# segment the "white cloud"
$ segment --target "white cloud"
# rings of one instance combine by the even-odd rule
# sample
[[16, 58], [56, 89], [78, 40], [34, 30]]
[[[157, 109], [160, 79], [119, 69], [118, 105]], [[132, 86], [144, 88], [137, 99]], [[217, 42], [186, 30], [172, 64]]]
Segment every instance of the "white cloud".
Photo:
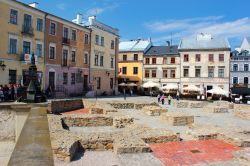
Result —
[[57, 8], [61, 10], [65, 10], [67, 5], [64, 3], [60, 3], [56, 5]]
[[106, 5], [102, 7], [96, 7], [89, 9], [86, 13], [87, 16], [95, 15], [99, 15], [103, 13], [103, 12], [110, 11], [111, 11], [117, 8], [118, 6], [119, 8], [119, 4], [118, 3], [114, 3], [112, 4]]
[[[150, 22], [145, 24], [144, 26], [148, 29], [154, 34], [158, 36], [158, 37], [153, 38], [153, 41], [158, 42], [171, 39], [171, 37], [174, 39], [181, 39], [179, 38], [195, 35], [202, 32], [207, 33], [218, 36], [223, 36], [231, 38], [241, 38], [250, 34], [250, 17], [240, 18], [236, 20], [228, 21], [223, 21], [224, 16], [210, 16], [208, 17], [193, 18], [178, 20], [160, 21]], [[163, 35], [163, 33], [167, 34], [169, 35]], [[172, 32], [172, 36], [170, 35]]]

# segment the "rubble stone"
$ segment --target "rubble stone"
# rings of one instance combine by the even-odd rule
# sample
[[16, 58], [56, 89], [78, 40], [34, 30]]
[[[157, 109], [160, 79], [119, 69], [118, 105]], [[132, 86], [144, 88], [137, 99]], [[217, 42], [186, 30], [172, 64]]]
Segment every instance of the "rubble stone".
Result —
[[148, 115], [153, 116], [159, 116], [163, 113], [168, 111], [167, 110], [162, 108], [158, 106], [144, 106], [142, 110]]

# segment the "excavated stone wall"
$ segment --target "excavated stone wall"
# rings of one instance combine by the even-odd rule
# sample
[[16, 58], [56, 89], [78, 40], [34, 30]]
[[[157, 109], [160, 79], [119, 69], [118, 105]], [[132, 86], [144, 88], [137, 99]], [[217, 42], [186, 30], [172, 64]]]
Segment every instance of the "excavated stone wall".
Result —
[[15, 118], [15, 112], [10, 110], [2, 111], [0, 109], [0, 141], [15, 141], [16, 134], [15, 131], [15, 123], [16, 125]]
[[169, 123], [174, 126], [179, 126], [192, 125], [194, 122], [194, 116], [188, 114], [183, 112], [166, 112], [168, 113], [163, 113], [161, 116], [161, 120]]
[[51, 102], [48, 106], [48, 112], [56, 114], [70, 111], [78, 109], [83, 108], [83, 103], [81, 99], [76, 99], [78, 100], [55, 100], [51, 101]]

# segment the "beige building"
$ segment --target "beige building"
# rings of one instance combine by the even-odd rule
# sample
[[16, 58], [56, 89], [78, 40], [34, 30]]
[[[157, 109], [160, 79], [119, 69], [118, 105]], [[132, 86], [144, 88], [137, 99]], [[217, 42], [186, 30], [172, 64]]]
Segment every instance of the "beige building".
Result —
[[0, 29], [1, 34], [0, 43], [0, 63], [2, 67], [0, 69], [0, 84], [10, 84], [20, 83], [25, 84], [28, 68], [29, 67], [31, 54], [35, 54], [38, 71], [39, 79], [44, 86], [44, 67], [45, 69], [44, 60], [44, 33], [45, 17], [45, 13], [35, 8], [37, 4], [32, 4], [33, 7], [27, 5], [17, 1], [4, 0], [0, 0], [0, 9], [1, 13], [0, 20], [1, 24]]
[[151, 81], [156, 82], [161, 84], [161, 86], [165, 86], [170, 84], [174, 84], [174, 86], [178, 87], [180, 80], [180, 57], [178, 51], [178, 46], [152, 46], [144, 55], [144, 64], [143, 73], [144, 77], [143, 78], [143, 82]]
[[181, 88], [191, 85], [194, 85], [200, 88], [205, 90], [209, 90], [216, 86], [218, 86], [226, 90], [229, 90], [229, 73], [230, 51], [230, 46], [228, 40], [224, 38], [214, 37], [210, 35], [204, 34], [200, 34], [196, 36], [198, 37], [186, 38], [182, 39], [179, 45], [179, 49], [181, 60]]
[[118, 29], [113, 28], [98, 21], [97, 21], [95, 16], [91, 16], [93, 17], [89, 17], [89, 28], [92, 30], [91, 35], [91, 44], [90, 67], [90, 83], [92, 86], [93, 91], [97, 91], [98, 95], [105, 93], [108, 95], [114, 94], [112, 93], [117, 90], [117, 62], [119, 37], [119, 33]]

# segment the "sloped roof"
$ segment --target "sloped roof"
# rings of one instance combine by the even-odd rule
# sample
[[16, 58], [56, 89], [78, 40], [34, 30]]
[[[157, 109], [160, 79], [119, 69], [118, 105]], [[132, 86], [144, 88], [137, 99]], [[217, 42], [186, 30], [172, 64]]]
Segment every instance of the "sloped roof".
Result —
[[147, 55], [163, 55], [174, 54], [178, 54], [178, 46], [176, 45], [172, 46], [153, 46], [144, 54]]
[[246, 39], [250, 45], [250, 37], [246, 37]]
[[195, 37], [192, 37], [188, 38], [183, 38], [180, 43], [179, 45], [179, 49], [230, 49], [230, 45], [227, 39], [222, 37], [212, 37], [209, 39], [197, 40], [199, 39]]
[[138, 39], [140, 40], [136, 40], [128, 41], [120, 42], [119, 47], [119, 51], [143, 51], [143, 52], [147, 51], [147, 50], [152, 44], [150, 40], [144, 40]]

